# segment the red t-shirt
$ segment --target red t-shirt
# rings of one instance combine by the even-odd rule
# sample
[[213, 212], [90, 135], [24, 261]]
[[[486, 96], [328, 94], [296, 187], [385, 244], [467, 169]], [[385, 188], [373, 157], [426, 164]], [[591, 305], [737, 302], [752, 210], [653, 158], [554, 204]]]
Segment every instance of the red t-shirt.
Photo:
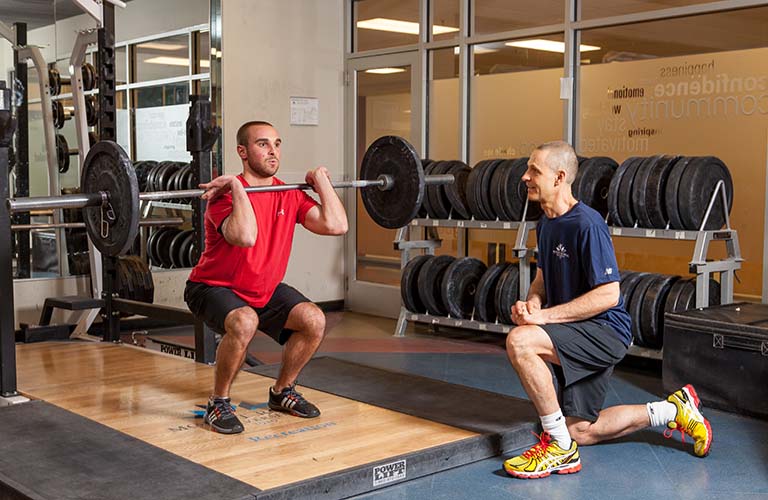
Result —
[[[209, 202], [205, 214], [205, 250], [189, 277], [190, 281], [229, 288], [252, 307], [263, 307], [269, 301], [275, 289], [284, 277], [290, 253], [296, 223], [303, 223], [307, 212], [318, 203], [301, 189], [280, 192], [248, 193], [256, 218], [258, 229], [256, 244], [252, 247], [247, 248], [230, 245], [219, 230], [224, 220], [232, 212], [232, 195], [228, 193]], [[250, 186], [240, 174], [239, 179], [245, 188]], [[285, 184], [277, 178], [273, 178], [273, 185]]]

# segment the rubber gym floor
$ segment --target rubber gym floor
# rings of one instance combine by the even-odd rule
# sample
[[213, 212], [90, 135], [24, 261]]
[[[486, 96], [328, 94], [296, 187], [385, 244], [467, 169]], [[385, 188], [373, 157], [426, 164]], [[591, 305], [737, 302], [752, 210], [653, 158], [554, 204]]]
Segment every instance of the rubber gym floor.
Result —
[[[501, 467], [505, 456], [491, 458], [375, 491], [355, 498], [396, 499], [466, 499], [471, 498], [496, 499], [560, 498], [565, 499], [645, 499], [649, 498], [748, 499], [768, 498], [768, 421], [703, 407], [703, 412], [712, 424], [714, 439], [710, 455], [702, 459], [694, 456], [690, 437], [683, 443], [678, 432], [669, 440], [662, 435], [663, 429], [648, 429], [621, 439], [581, 448], [583, 469], [577, 474], [552, 476], [534, 481], [509, 478]], [[506, 358], [501, 337], [477, 337], [474, 333], [447, 331], [434, 332], [426, 327], [409, 325], [405, 338], [394, 338], [395, 321], [346, 312], [328, 313], [328, 334], [317, 355], [327, 356], [527, 399], [516, 375]], [[662, 387], [660, 363], [628, 358], [614, 372], [605, 406], [643, 403], [667, 397]], [[249, 351], [263, 363], [278, 363], [280, 358], [279, 346], [265, 336], [256, 336]], [[151, 331], [151, 337], [188, 343], [190, 337], [177, 329]]]

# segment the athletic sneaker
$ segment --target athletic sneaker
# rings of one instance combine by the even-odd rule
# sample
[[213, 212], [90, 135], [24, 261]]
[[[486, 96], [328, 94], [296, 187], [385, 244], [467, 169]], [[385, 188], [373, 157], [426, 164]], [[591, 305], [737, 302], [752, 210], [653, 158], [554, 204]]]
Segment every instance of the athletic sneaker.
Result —
[[268, 404], [269, 408], [273, 410], [287, 412], [295, 416], [306, 418], [311, 418], [318, 417], [320, 413], [319, 409], [314, 405], [306, 400], [301, 394], [295, 390], [296, 382], [278, 393], [273, 393], [272, 389], [269, 390], [269, 400]]
[[548, 476], [552, 473], [563, 474], [575, 473], [581, 470], [580, 458], [577, 443], [573, 440], [570, 449], [564, 450], [555, 442], [547, 432], [542, 432], [539, 438], [539, 442], [521, 455], [511, 458], [504, 462], [504, 470], [512, 476], [525, 479], [532, 478], [540, 478]]
[[216, 398], [214, 399], [209, 399], [206, 409], [204, 420], [206, 424], [209, 424], [214, 431], [225, 434], [234, 434], [243, 432], [244, 427], [235, 414], [235, 408], [232, 406], [230, 398]]
[[712, 430], [709, 422], [701, 413], [699, 409], [701, 402], [693, 386], [689, 384], [668, 396], [667, 400], [676, 406], [677, 412], [675, 419], [667, 424], [669, 429], [664, 432], [665, 437], [670, 438], [675, 430], [679, 430], [684, 443], [686, 434], [694, 439], [694, 451], [697, 456], [704, 457], [709, 453], [713, 438]]

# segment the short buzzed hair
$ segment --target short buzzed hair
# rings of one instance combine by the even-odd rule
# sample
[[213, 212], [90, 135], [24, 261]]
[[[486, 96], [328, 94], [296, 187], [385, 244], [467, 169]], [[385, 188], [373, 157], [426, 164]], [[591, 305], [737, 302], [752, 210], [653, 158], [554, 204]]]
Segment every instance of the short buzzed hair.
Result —
[[552, 141], [540, 145], [535, 149], [548, 152], [546, 161], [548, 166], [555, 172], [562, 170], [567, 174], [565, 180], [567, 184], [572, 184], [575, 179], [578, 169], [578, 161], [577, 156], [572, 146], [564, 141]]
[[255, 126], [269, 126], [275, 128], [271, 123], [264, 121], [249, 121], [240, 126], [237, 132], [236, 138], [238, 143], [236, 144], [246, 146], [248, 141], [248, 131], [250, 127]]

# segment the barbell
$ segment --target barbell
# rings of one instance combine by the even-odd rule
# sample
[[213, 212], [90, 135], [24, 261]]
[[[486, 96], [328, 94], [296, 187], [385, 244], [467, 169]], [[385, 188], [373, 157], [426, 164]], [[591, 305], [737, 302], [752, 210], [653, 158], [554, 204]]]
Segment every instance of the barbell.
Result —
[[[10, 213], [25, 212], [42, 209], [82, 208], [87, 232], [95, 247], [102, 253], [109, 256], [125, 254], [132, 245], [139, 229], [140, 201], [199, 197], [206, 191], [199, 189], [140, 193], [134, 166], [121, 146], [112, 141], [100, 141], [90, 149], [84, 161], [81, 176], [81, 193], [57, 196], [8, 199], [7, 204]], [[372, 220], [384, 228], [394, 229], [405, 226], [417, 215], [423, 199], [426, 185], [451, 184], [454, 179], [453, 175], [425, 176], [421, 161], [413, 146], [404, 139], [396, 136], [384, 136], [373, 142], [366, 151], [361, 163], [360, 179], [333, 183], [333, 188], [360, 188], [363, 203]], [[313, 189], [309, 184], [284, 184], [280, 185], [248, 187], [244, 190], [249, 193]]]

